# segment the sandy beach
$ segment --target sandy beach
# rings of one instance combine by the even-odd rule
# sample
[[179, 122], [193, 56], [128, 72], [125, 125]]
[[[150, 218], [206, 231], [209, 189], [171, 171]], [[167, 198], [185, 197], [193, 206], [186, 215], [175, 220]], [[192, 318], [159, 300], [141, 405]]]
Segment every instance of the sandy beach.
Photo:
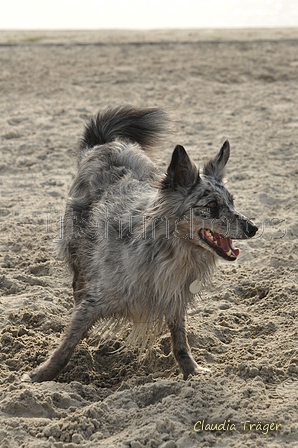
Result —
[[[40, 32], [0, 31], [0, 384], [0, 448], [97, 447], [101, 448], [298, 447], [298, 215], [298, 29], [251, 30], [237, 30]], [[73, 307], [71, 277], [66, 266], [55, 258], [52, 241], [59, 230], [69, 189], [76, 172], [76, 149], [86, 120], [104, 108], [125, 104], [166, 109], [173, 122], [173, 130], [157, 153], [156, 162], [165, 172], [175, 145], [182, 144], [199, 167], [218, 151], [227, 138], [231, 146], [231, 156], [227, 168], [227, 185], [235, 200], [236, 208], [258, 224], [259, 232], [253, 240], [239, 242], [240, 254], [235, 263], [219, 261], [212, 283], [205, 288], [188, 314], [189, 342], [196, 362], [212, 371], [183, 381], [171, 351], [169, 333], [162, 334], [149, 353], [140, 357], [137, 349], [126, 345], [127, 330], [104, 339], [96, 328], [78, 346], [69, 364], [55, 381], [36, 384], [21, 381], [21, 377], [39, 365], [56, 346], [70, 318]]]

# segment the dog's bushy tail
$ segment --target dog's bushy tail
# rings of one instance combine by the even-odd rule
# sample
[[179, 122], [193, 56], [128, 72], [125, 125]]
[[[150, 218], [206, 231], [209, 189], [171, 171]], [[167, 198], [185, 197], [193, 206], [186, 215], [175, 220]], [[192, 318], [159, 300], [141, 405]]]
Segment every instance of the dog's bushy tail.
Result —
[[158, 143], [167, 126], [168, 121], [165, 112], [157, 108], [148, 108], [144, 109], [125, 106], [107, 110], [98, 114], [95, 118], [91, 118], [89, 122], [87, 123], [81, 140], [80, 149], [83, 152], [97, 145], [100, 145], [114, 141], [116, 139], [120, 139], [138, 143], [144, 149], [154, 146]]

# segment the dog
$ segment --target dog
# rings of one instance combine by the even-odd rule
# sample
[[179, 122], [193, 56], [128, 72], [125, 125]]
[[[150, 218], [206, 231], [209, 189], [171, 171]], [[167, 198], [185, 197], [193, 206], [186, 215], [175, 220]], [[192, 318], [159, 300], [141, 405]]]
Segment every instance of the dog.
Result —
[[251, 221], [236, 211], [233, 198], [223, 183], [224, 172], [230, 153], [229, 141], [225, 141], [218, 154], [206, 163], [201, 173], [182, 145], [175, 146], [166, 174], [161, 175], [156, 165], [146, 154], [146, 150], [157, 146], [168, 124], [167, 114], [156, 108], [140, 109], [127, 106], [106, 110], [87, 122], [81, 142], [78, 157], [78, 172], [71, 187], [66, 207], [62, 233], [57, 241], [58, 253], [69, 265], [73, 275], [73, 292], [75, 307], [70, 323], [58, 347], [46, 361], [30, 374], [32, 382], [40, 382], [54, 379], [67, 364], [77, 344], [97, 321], [120, 322], [128, 320], [133, 323], [132, 339], [146, 345], [167, 326], [170, 330], [173, 353], [182, 372], [184, 379], [203, 370], [194, 360], [187, 340], [185, 318], [187, 307], [192, 301], [200, 285], [209, 281], [219, 257], [232, 262], [237, 259], [240, 250], [233, 246], [232, 239], [247, 239], [253, 237], [258, 229]]

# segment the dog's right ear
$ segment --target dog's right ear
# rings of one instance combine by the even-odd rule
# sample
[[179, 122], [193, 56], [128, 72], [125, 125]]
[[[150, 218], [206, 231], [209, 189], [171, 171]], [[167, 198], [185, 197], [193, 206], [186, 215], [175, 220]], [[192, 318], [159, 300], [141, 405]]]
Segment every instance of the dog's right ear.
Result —
[[210, 160], [205, 166], [203, 171], [205, 175], [215, 177], [221, 180], [224, 176], [225, 172], [225, 167], [228, 161], [230, 154], [230, 145], [228, 141], [225, 141], [216, 157], [215, 158]]
[[191, 160], [188, 155], [183, 146], [177, 145], [174, 150], [171, 162], [167, 170], [166, 176], [161, 185], [161, 190], [175, 189], [179, 187], [189, 188], [191, 186], [199, 180], [199, 175], [198, 170], [196, 166]]

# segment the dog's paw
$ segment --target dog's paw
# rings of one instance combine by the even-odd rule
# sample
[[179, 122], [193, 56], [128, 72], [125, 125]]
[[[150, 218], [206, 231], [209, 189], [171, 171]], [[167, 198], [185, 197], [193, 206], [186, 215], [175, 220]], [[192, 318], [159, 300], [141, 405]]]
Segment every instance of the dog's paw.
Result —
[[189, 369], [185, 370], [183, 370], [183, 379], [186, 380], [189, 376], [190, 375], [197, 375], [205, 373], [211, 373], [211, 371], [209, 368], [205, 368], [200, 366], [196, 363], [194, 362]]
[[52, 379], [52, 376], [48, 374], [47, 370], [40, 368], [39, 368], [34, 371], [30, 373], [30, 379], [32, 383], [35, 382], [41, 382], [48, 381]]
[[32, 381], [30, 375], [27, 373], [26, 373], [22, 375], [21, 380], [22, 382], [26, 382], [30, 383], [29, 382], [31, 383]]
[[52, 362], [51, 358], [39, 366], [32, 372], [29, 375], [32, 383], [33, 382], [37, 382], [52, 381], [57, 376], [61, 369], [60, 366], [55, 363]]
[[39, 382], [43, 381], [43, 380], [39, 374], [39, 373], [35, 371], [28, 374], [29, 373], [24, 373], [21, 378], [21, 381], [24, 382], [31, 383], [35, 382]]
[[202, 367], [198, 365], [197, 365], [193, 373], [192, 371], [192, 374], [209, 373], [211, 373], [211, 369]]

